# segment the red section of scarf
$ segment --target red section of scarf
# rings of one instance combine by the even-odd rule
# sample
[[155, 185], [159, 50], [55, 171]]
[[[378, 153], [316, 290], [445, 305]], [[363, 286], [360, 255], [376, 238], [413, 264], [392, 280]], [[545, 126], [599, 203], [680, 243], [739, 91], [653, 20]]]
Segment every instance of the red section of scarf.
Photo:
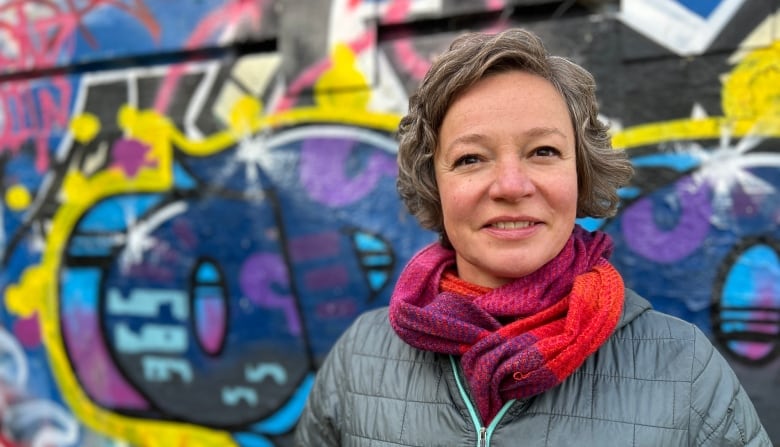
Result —
[[487, 424], [507, 400], [527, 398], [545, 391], [559, 384], [576, 370], [615, 331], [623, 306], [624, 288], [621, 276], [607, 261], [612, 245], [608, 235], [599, 232], [590, 233], [577, 226], [569, 241], [557, 257], [532, 274], [495, 289], [489, 289], [463, 281], [454, 275], [454, 253], [436, 244], [426, 247], [412, 259], [401, 274], [390, 304], [390, 321], [397, 334], [409, 344], [424, 350], [461, 356], [461, 364], [479, 413]]
[[467, 298], [474, 299], [489, 292], [491, 288], [478, 285], [460, 279], [454, 270], [448, 270], [443, 273], [440, 285], [440, 291], [445, 292], [449, 292], [457, 294]]

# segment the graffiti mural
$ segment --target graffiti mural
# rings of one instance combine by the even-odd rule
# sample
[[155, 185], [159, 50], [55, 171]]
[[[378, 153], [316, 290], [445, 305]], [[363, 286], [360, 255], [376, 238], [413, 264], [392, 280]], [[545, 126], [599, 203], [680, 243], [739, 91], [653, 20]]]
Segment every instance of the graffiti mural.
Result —
[[[18, 1], [0, 5], [0, 124], [0, 263], [0, 380], [0, 446], [287, 446], [317, 369], [340, 333], [363, 311], [387, 304], [395, 279], [409, 256], [437, 236], [421, 229], [397, 199], [394, 131], [406, 107], [406, 99], [433, 59], [459, 31], [526, 26], [540, 33], [552, 50], [593, 68], [604, 91], [603, 117], [612, 123], [615, 147], [627, 150], [638, 173], [631, 186], [621, 191], [622, 207], [616, 218], [580, 223], [609, 232], [617, 242], [614, 259], [629, 284], [660, 309], [696, 323], [716, 340], [750, 388], [765, 423], [780, 414], [777, 404], [759, 398], [777, 390], [780, 325], [780, 203], [778, 73], [780, 54], [777, 17], [770, 9], [758, 20], [741, 21], [752, 2], [622, 2], [616, 15], [589, 2], [557, 2], [414, 0], [283, 2], [264, 0], [191, 0], [173, 8], [167, 0]], [[670, 63], [715, 53], [719, 70], [710, 77], [719, 103], [694, 88], [679, 101], [689, 101], [691, 116], [669, 114], [612, 87], [639, 63], [618, 40], [641, 42]], [[744, 24], [742, 35], [724, 39], [724, 29]], [[585, 39], [608, 54], [570, 44]], [[680, 28], [662, 39], [657, 29]], [[653, 20], [636, 21], [637, 14], [651, 14]], [[695, 29], [697, 40], [682, 35]]]

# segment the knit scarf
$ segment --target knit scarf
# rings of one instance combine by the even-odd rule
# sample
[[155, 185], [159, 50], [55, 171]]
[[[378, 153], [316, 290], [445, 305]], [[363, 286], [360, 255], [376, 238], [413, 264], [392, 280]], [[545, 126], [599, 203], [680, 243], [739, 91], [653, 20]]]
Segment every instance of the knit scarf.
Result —
[[392, 327], [405, 342], [422, 350], [461, 356], [461, 367], [482, 420], [489, 424], [506, 401], [537, 395], [559, 384], [579, 367], [589, 355], [596, 351], [615, 330], [623, 307], [624, 289], [622, 278], [607, 260], [612, 250], [612, 240], [604, 233], [587, 231], [576, 225], [572, 235], [558, 255], [535, 272], [494, 289], [488, 289], [466, 283], [455, 276], [455, 253], [437, 243], [425, 247], [411, 259], [401, 274], [391, 298], [389, 316]]

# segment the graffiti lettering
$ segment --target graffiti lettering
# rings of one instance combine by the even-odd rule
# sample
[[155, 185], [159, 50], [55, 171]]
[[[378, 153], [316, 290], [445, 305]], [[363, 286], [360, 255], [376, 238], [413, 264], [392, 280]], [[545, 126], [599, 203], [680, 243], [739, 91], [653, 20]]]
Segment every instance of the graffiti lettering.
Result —
[[150, 355], [143, 357], [142, 361], [145, 379], [151, 382], [167, 382], [172, 380], [174, 373], [178, 375], [186, 383], [191, 383], [193, 380], [193, 373], [191, 365], [185, 359], [175, 359]]
[[225, 405], [232, 406], [238, 405], [242, 400], [251, 406], [256, 406], [258, 403], [258, 398], [257, 393], [253, 389], [245, 387], [223, 387], [222, 394], [222, 400]]
[[278, 385], [284, 385], [287, 381], [287, 374], [284, 368], [277, 363], [261, 363], [254, 366], [250, 365], [246, 365], [245, 370], [245, 377], [248, 382], [261, 382], [270, 376]]
[[189, 312], [187, 304], [187, 297], [183, 292], [174, 290], [144, 289], [134, 289], [127, 298], [124, 298], [119, 290], [115, 289], [110, 289], [107, 294], [107, 312], [114, 315], [127, 315], [149, 317], [155, 317], [159, 315], [160, 308], [165, 305], [169, 306], [172, 316], [179, 320], [187, 320]]
[[36, 168], [39, 172], [44, 172], [48, 167], [48, 138], [54, 129], [65, 130], [68, 120], [68, 105], [70, 90], [66, 82], [58, 82], [55, 78], [54, 86], [60, 90], [56, 95], [60, 100], [55, 100], [55, 95], [46, 89], [35, 89], [27, 83], [6, 85], [0, 89], [2, 93], [0, 103], [0, 148], [9, 149], [17, 149], [25, 142], [31, 140], [35, 141], [37, 151]]
[[169, 325], [153, 324], [147, 324], [143, 325], [137, 335], [130, 329], [126, 323], [120, 323], [115, 328], [116, 343], [118, 350], [124, 353], [139, 353], [148, 351], [163, 352], [169, 353], [176, 352], [180, 353], [186, 351], [188, 344], [187, 330], [182, 327]]

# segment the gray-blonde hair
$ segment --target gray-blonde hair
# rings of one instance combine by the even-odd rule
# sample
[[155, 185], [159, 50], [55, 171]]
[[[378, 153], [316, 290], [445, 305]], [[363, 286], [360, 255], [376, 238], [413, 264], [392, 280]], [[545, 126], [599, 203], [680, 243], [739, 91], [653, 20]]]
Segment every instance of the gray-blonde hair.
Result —
[[513, 70], [518, 70], [540, 76], [552, 83], [566, 103], [574, 129], [578, 185], [577, 217], [611, 217], [616, 213], [619, 200], [617, 189], [628, 183], [634, 171], [624, 152], [613, 150], [606, 125], [599, 121], [594, 78], [586, 69], [564, 58], [548, 54], [540, 38], [528, 31], [521, 29], [509, 29], [498, 34], [468, 33], [457, 37], [447, 50], [436, 59], [409, 100], [409, 110], [400, 123], [397, 135], [399, 140], [397, 189], [407, 208], [425, 228], [439, 232], [446, 244], [440, 198], [434, 172], [434, 159], [441, 125], [448, 108], [457, 97], [483, 78], [495, 74]]

